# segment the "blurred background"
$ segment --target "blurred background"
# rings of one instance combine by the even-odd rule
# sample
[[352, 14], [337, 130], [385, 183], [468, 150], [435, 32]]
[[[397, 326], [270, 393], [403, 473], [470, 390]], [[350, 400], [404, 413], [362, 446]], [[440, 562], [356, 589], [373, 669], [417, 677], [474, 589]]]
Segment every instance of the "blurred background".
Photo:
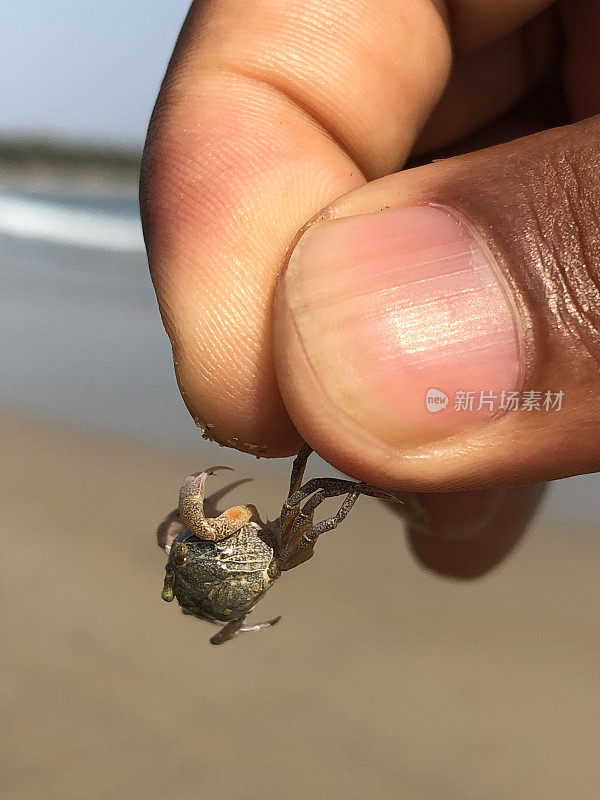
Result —
[[[509, 560], [484, 580], [461, 584], [423, 573], [410, 559], [401, 532], [386, 510], [364, 497], [345, 526], [322, 541], [311, 564], [286, 576], [261, 605], [261, 615], [284, 614], [280, 626], [215, 649], [207, 644], [213, 630], [160, 601], [165, 555], [155, 547], [154, 526], [175, 503], [180, 482], [190, 471], [225, 462], [255, 480], [233, 493], [232, 502], [253, 502], [270, 518], [278, 515], [290, 466], [287, 461], [267, 462], [220, 449], [202, 439], [180, 400], [144, 257], [136, 197], [138, 164], [147, 120], [188, 2], [24, 0], [4, 9], [0, 40], [0, 523], [2, 529], [0, 707], [5, 734], [0, 757], [0, 795], [11, 800], [147, 799], [396, 798], [403, 800], [497, 800], [570, 798], [597, 800], [600, 781], [599, 601], [598, 477], [588, 476], [556, 482], [530, 534]], [[315, 457], [312, 475], [332, 471]]]

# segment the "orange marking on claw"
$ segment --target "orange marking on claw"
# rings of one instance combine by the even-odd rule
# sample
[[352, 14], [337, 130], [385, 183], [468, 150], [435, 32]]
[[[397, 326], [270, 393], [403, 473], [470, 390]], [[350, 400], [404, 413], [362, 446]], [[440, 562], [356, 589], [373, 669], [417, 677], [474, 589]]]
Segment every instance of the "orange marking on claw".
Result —
[[251, 514], [247, 508], [243, 506], [237, 506], [231, 508], [224, 512], [225, 516], [230, 519], [234, 521], [249, 521], [251, 517]]

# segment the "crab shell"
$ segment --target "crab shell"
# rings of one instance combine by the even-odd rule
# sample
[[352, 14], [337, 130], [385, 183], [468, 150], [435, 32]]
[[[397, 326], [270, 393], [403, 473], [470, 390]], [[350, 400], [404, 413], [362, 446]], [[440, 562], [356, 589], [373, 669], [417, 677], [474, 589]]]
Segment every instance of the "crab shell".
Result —
[[272, 539], [268, 530], [250, 521], [228, 537], [215, 542], [197, 538], [188, 530], [184, 530], [174, 539], [166, 566], [165, 591], [169, 585], [168, 599], [176, 598], [184, 613], [212, 621], [226, 622], [244, 617], [248, 612], [269, 589], [280, 573], [277, 563]]

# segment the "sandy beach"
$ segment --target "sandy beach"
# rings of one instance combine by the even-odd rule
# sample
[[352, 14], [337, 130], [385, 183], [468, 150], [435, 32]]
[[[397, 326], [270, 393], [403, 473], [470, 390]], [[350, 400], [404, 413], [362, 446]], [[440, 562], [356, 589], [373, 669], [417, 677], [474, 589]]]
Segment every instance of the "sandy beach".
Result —
[[[212, 627], [181, 615], [176, 607], [159, 599], [165, 558], [152, 541], [155, 523], [174, 502], [181, 477], [212, 462], [212, 451], [200, 440], [195, 454], [3, 416], [0, 421], [3, 635], [1, 694], [6, 738], [0, 766], [2, 796], [11, 800], [93, 800], [290, 798], [439, 800], [596, 799], [598, 795], [600, 616], [597, 576], [600, 563], [600, 540], [588, 529], [554, 529], [540, 522], [510, 561], [485, 580], [468, 584], [450, 583], [422, 572], [409, 558], [400, 530], [386, 510], [364, 497], [346, 525], [321, 542], [315, 559], [282, 579], [260, 607], [260, 615], [284, 614], [281, 624], [272, 630], [246, 635], [219, 649], [207, 644]], [[282, 463], [268, 464], [220, 452], [220, 463], [234, 462], [258, 478], [232, 493], [232, 501], [252, 500], [266, 515], [276, 515], [286, 479]]]

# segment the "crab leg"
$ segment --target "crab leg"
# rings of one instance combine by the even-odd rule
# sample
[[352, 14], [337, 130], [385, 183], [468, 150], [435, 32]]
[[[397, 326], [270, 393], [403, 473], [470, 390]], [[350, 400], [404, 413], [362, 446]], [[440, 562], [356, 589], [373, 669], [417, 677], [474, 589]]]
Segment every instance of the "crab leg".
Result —
[[257, 631], [274, 625], [281, 619], [281, 615], [274, 618], [250, 625], [244, 625], [244, 618], [233, 620], [225, 625], [215, 634], [210, 639], [210, 643], [214, 645], [218, 645], [229, 641], [233, 638], [240, 632]]
[[240, 628], [240, 632], [257, 631], [274, 625], [280, 621], [281, 615], [274, 617], [274, 618], [250, 625], [244, 625]]
[[186, 528], [181, 521], [179, 509], [173, 509], [158, 526], [157, 533], [157, 544], [169, 555], [172, 543], [179, 533]]
[[209, 640], [211, 644], [218, 645], [230, 640], [235, 637], [242, 627], [243, 625], [243, 618], [238, 620], [233, 620], [225, 625], [215, 634]]
[[[317, 539], [321, 534], [334, 529], [348, 514], [362, 492], [358, 489], [349, 492], [341, 507], [335, 515], [312, 526], [312, 520], [316, 507], [326, 498], [336, 496], [348, 490], [340, 490], [333, 487], [321, 489], [305, 504], [297, 518], [290, 537], [289, 550], [284, 556], [282, 571], [288, 570], [307, 560], [312, 556], [315, 543]], [[352, 484], [356, 487], [360, 485]]]
[[290, 486], [288, 494], [288, 498], [301, 487], [304, 473], [308, 459], [313, 451], [311, 447], [306, 443], [304, 444], [293, 462], [290, 482]]
[[325, 496], [329, 497], [355, 491], [370, 496], [395, 502], [404, 502], [403, 498], [397, 493], [392, 493], [391, 491], [359, 482], [349, 480], [333, 478], [315, 478], [310, 480], [303, 486], [288, 497], [284, 504], [284, 509], [297, 506], [306, 498], [318, 490], [323, 490], [327, 493]]

